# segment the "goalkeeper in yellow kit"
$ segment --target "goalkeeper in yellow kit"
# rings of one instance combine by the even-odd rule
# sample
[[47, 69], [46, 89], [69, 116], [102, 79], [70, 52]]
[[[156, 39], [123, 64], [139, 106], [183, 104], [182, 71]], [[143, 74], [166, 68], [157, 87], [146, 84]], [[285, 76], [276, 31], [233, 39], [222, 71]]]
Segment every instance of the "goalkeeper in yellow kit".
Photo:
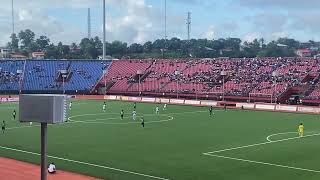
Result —
[[303, 137], [304, 133], [304, 126], [301, 122], [300, 125], [298, 127], [298, 132], [300, 137]]

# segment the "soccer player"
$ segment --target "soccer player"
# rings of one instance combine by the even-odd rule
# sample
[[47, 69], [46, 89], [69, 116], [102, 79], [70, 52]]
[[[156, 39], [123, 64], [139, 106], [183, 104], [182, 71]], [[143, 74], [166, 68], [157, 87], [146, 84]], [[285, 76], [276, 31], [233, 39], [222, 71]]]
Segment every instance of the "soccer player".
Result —
[[167, 107], [167, 104], [164, 104], [163, 109], [165, 111]]
[[135, 121], [136, 119], [136, 110], [133, 110], [132, 115], [133, 120]]
[[103, 112], [106, 112], [106, 102], [104, 102], [103, 105]]
[[301, 122], [300, 125], [298, 127], [298, 132], [300, 137], [303, 137], [304, 133], [304, 126]]
[[14, 110], [12, 114], [13, 118], [14, 121], [16, 118], [16, 110]]
[[121, 116], [121, 120], [123, 120], [124, 116], [124, 111], [122, 109], [120, 115]]
[[136, 110], [136, 103], [135, 101], [133, 106], [134, 110]]
[[141, 124], [144, 129], [145, 126], [145, 121], [143, 115], [141, 118]]
[[159, 108], [160, 107], [156, 106], [156, 114], [159, 114]]
[[209, 111], [209, 115], [212, 116], [213, 114], [213, 108], [214, 107], [210, 106]]
[[72, 102], [70, 102], [69, 105], [69, 110], [73, 109], [72, 108]]
[[3, 120], [2, 126], [2, 130], [3, 134], [4, 134], [6, 126], [5, 120], [4, 122]]

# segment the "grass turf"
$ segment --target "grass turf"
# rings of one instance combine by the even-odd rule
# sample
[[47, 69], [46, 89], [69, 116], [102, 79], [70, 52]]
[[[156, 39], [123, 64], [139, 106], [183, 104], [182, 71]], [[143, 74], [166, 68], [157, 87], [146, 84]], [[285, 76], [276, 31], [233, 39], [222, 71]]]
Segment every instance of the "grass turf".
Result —
[[[70, 113], [71, 123], [49, 126], [48, 131], [48, 155], [80, 161], [174, 180], [203, 180], [207, 179], [246, 180], [268, 180], [272, 178], [296, 180], [304, 179], [313, 180], [320, 178], [320, 173], [308, 171], [222, 158], [202, 155], [203, 153], [218, 150], [265, 142], [267, 136], [276, 133], [296, 131], [299, 123], [304, 122], [307, 134], [320, 133], [320, 116], [313, 115], [233, 110], [224, 111], [216, 108], [214, 117], [209, 117], [208, 109], [203, 107], [180, 106], [168, 105], [167, 110], [163, 112], [160, 104], [160, 115], [155, 115], [155, 104], [137, 104], [138, 121], [143, 113], [146, 123], [146, 127], [142, 128], [139, 122], [133, 122], [131, 114], [133, 107], [133, 103], [119, 102], [107, 102], [107, 113], [102, 112], [102, 101], [83, 100], [74, 102]], [[215, 155], [301, 168], [315, 170], [319, 170], [318, 165], [320, 158], [317, 154], [320, 150], [319, 135], [300, 139], [296, 139], [215, 153]], [[17, 104], [0, 104], [0, 113], [1, 121], [6, 120], [8, 130], [4, 134], [0, 134], [0, 156], [36, 163], [40, 162], [39, 156], [3, 149], [3, 146], [33, 152], [40, 152], [40, 127], [9, 129], [13, 127], [29, 126], [26, 124], [21, 124], [11, 119], [12, 110], [17, 108]], [[66, 170], [111, 180], [141, 180], [154, 178], [66, 161], [51, 158], [47, 161], [54, 161], [58, 168]], [[285, 139], [298, 136], [292, 133], [273, 136], [272, 140]], [[120, 121], [120, 112], [122, 108], [125, 112], [125, 119]]]

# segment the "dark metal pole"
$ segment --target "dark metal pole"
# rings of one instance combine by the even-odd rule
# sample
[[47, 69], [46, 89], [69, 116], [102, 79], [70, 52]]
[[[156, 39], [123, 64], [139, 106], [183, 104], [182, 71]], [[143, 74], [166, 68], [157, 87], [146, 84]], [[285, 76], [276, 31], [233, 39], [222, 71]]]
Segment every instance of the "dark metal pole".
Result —
[[46, 180], [47, 178], [47, 162], [46, 157], [47, 141], [47, 123], [41, 123], [41, 180]]
[[103, 0], [103, 60], [107, 59], [106, 58], [106, 16], [105, 18], [106, 14], [106, 4], [105, 0]]

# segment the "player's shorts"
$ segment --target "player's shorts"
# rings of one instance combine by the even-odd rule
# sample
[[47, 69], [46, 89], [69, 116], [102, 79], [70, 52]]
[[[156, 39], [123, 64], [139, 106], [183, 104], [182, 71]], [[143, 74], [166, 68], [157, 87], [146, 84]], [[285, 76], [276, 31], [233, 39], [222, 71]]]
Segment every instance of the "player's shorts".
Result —
[[2, 126], [2, 130], [5, 130], [5, 126]]

